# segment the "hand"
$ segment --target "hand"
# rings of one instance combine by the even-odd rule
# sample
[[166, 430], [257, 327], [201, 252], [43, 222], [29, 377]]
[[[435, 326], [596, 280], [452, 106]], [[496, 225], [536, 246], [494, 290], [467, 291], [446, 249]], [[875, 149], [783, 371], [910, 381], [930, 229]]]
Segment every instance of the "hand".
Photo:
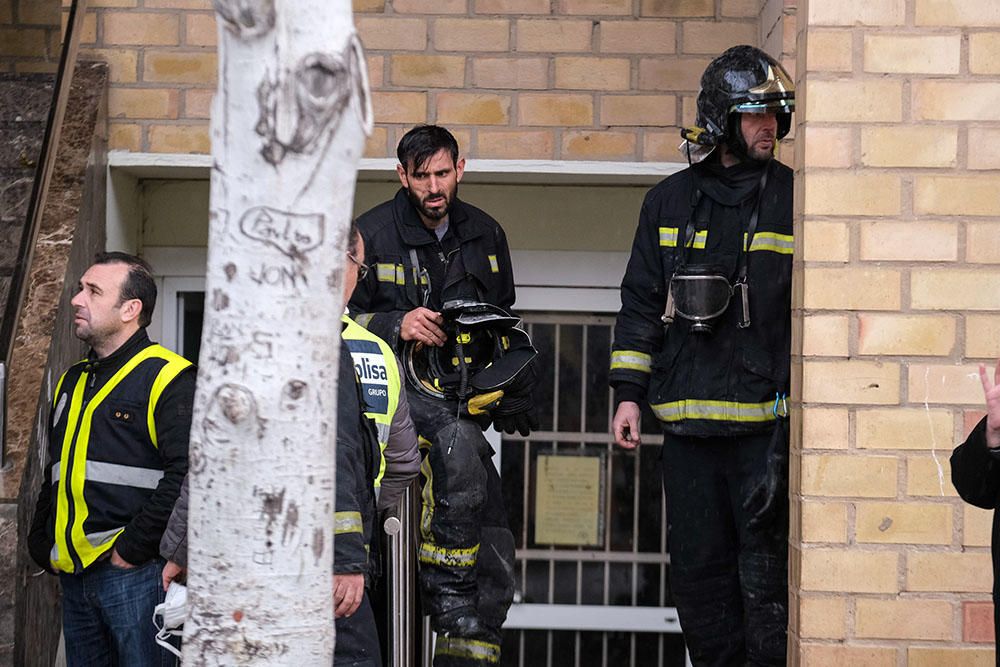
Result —
[[333, 579], [333, 590], [335, 610], [335, 618], [349, 617], [357, 611], [363, 599], [365, 584], [365, 578], [363, 574], [348, 574], [340, 575], [334, 574]]
[[165, 565], [162, 572], [162, 581], [163, 589], [166, 591], [172, 581], [176, 580], [180, 581], [186, 574], [187, 568], [185, 568], [172, 561], [168, 561]]
[[111, 565], [123, 569], [132, 569], [136, 566], [124, 560], [118, 553], [115, 547], [112, 552], [111, 559]]
[[408, 312], [404, 316], [400, 326], [400, 337], [405, 341], [413, 340], [432, 346], [442, 346], [447, 339], [442, 327], [444, 320], [441, 314], [423, 307], [419, 307]]
[[641, 441], [640, 433], [641, 415], [641, 409], [637, 403], [630, 401], [622, 401], [618, 406], [613, 421], [613, 432], [616, 444], [625, 449], [634, 449]]
[[985, 365], [981, 364], [978, 369], [985, 396], [987, 412], [986, 433], [987, 446], [992, 449], [1000, 448], [1000, 360], [998, 360], [994, 373], [993, 383], [989, 379]]

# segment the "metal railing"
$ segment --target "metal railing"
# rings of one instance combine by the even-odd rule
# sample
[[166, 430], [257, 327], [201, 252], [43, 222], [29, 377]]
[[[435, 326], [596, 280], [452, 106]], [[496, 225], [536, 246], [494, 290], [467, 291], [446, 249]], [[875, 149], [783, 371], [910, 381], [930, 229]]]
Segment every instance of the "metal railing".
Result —
[[415, 481], [404, 493], [397, 506], [389, 510], [383, 522], [383, 529], [387, 541], [385, 577], [388, 601], [387, 608], [387, 629], [386, 664], [390, 667], [409, 667], [418, 663], [416, 659], [419, 648], [418, 635], [421, 620], [417, 607], [416, 531], [419, 514], [419, 487]]

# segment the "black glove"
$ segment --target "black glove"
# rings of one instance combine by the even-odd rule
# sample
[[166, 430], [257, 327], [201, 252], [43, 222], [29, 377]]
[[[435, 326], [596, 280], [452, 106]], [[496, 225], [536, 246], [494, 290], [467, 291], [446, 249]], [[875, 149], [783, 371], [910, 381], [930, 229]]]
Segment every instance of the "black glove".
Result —
[[524, 411], [509, 415], [494, 415], [493, 422], [495, 428], [500, 431], [510, 434], [517, 432], [524, 436], [528, 436], [532, 430], [538, 429], [538, 421], [532, 406]]
[[743, 505], [743, 509], [753, 514], [748, 523], [750, 530], [759, 530], [769, 527], [775, 520], [784, 516], [787, 511], [788, 503], [789, 446], [788, 437], [788, 419], [779, 417], [767, 451], [766, 471], [763, 478], [752, 491]]

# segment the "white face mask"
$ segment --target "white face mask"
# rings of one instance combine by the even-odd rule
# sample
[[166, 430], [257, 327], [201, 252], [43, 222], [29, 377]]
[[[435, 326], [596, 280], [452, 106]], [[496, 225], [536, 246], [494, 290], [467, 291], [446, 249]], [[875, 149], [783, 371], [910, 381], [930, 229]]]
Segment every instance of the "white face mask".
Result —
[[[186, 615], [186, 601], [187, 593], [186, 586], [172, 580], [167, 589], [164, 602], [159, 604], [154, 608], [153, 623], [157, 630], [155, 638], [156, 643], [173, 654], [180, 658], [182, 654], [168, 641], [172, 637], [180, 637], [183, 633], [181, 629], [184, 623]], [[163, 623], [157, 621], [159, 616]]]

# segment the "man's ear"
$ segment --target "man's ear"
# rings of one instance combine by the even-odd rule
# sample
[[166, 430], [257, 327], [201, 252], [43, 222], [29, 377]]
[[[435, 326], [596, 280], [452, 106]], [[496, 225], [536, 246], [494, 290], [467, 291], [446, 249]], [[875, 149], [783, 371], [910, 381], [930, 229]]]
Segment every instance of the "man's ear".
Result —
[[403, 187], [408, 189], [408, 181], [405, 168], [401, 164], [397, 164], [396, 169], [400, 182]]
[[131, 299], [124, 302], [121, 308], [121, 320], [126, 323], [137, 321], [140, 316], [142, 309], [142, 302], [138, 299]]
[[465, 157], [460, 157], [455, 166], [456, 172], [456, 177], [458, 182], [460, 182], [463, 176], [465, 167]]

